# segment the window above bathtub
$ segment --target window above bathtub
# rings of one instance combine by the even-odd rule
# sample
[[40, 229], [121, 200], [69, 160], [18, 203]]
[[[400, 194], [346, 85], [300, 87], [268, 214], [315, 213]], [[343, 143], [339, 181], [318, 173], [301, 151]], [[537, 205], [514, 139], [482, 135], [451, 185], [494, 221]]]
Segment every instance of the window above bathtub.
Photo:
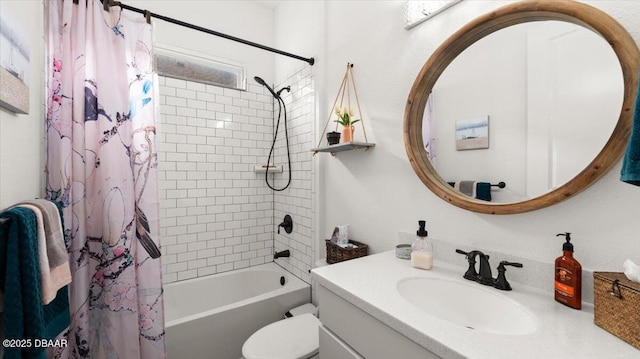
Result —
[[423, 1], [411, 0], [404, 3], [404, 10], [405, 18], [404, 29], [408, 30], [414, 27], [463, 0], [431, 0]]
[[210, 55], [196, 52], [189, 50], [160, 43], [154, 44], [154, 59], [156, 71], [160, 75], [173, 78], [240, 90], [246, 90], [246, 69], [243, 65], [228, 59], [220, 59]]

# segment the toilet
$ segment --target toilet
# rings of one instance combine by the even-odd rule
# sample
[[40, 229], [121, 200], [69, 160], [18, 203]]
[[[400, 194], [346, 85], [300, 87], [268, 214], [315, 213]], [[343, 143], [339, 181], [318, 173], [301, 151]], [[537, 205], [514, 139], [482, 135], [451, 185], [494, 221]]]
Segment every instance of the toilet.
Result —
[[319, 339], [318, 329], [321, 323], [316, 316], [317, 312], [317, 308], [312, 304], [309, 303], [292, 309], [284, 315], [287, 318], [268, 325], [260, 329], [250, 336], [245, 342], [242, 348], [242, 354], [244, 359], [310, 359], [318, 357]]

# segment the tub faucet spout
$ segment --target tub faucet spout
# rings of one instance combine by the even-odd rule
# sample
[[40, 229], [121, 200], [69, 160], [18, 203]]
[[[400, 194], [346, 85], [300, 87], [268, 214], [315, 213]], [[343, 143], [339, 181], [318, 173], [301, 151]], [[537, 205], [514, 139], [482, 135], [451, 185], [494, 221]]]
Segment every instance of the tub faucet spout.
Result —
[[290, 257], [290, 251], [288, 250], [283, 250], [285, 251], [275, 252], [274, 256], [274, 260], [275, 259], [282, 257]]
[[493, 281], [491, 269], [489, 262], [489, 255], [486, 255], [481, 252], [480, 251], [478, 255], [480, 259], [480, 266], [478, 278], [478, 282], [484, 285], [493, 285]]

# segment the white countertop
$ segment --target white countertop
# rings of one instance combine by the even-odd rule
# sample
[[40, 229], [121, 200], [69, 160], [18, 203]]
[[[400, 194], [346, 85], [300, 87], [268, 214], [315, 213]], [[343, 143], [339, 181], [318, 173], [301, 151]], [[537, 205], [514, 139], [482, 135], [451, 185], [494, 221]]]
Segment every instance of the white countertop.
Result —
[[408, 260], [397, 259], [393, 250], [315, 269], [311, 272], [318, 283], [442, 358], [510, 358], [575, 358], [586, 359], [617, 358], [640, 358], [640, 351], [594, 324], [593, 306], [583, 305], [583, 310], [576, 310], [555, 302], [552, 288], [547, 292], [519, 283], [510, 281], [513, 291], [496, 291], [521, 304], [533, 312], [538, 321], [538, 328], [534, 333], [523, 335], [507, 335], [493, 334], [467, 328], [438, 318], [424, 312], [405, 300], [395, 287], [401, 279], [409, 277], [421, 277], [442, 278], [482, 286], [462, 278], [466, 268], [435, 261], [433, 269], [428, 271], [413, 268]]

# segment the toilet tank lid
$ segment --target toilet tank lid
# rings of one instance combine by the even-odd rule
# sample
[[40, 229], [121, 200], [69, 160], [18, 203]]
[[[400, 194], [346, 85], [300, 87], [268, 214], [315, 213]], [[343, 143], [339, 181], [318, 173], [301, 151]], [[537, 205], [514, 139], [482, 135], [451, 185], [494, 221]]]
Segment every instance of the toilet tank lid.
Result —
[[293, 308], [286, 313], [285, 312], [285, 317], [287, 318], [307, 313], [313, 314], [315, 316], [319, 315], [318, 314], [318, 308], [314, 305], [311, 303], [307, 303], [294, 308]]
[[305, 313], [267, 325], [256, 332], [245, 342], [242, 348], [242, 355], [247, 359], [252, 359], [256, 358], [265, 359], [292, 359], [305, 358], [317, 353], [319, 344], [318, 329], [321, 323], [315, 316], [309, 313]]

